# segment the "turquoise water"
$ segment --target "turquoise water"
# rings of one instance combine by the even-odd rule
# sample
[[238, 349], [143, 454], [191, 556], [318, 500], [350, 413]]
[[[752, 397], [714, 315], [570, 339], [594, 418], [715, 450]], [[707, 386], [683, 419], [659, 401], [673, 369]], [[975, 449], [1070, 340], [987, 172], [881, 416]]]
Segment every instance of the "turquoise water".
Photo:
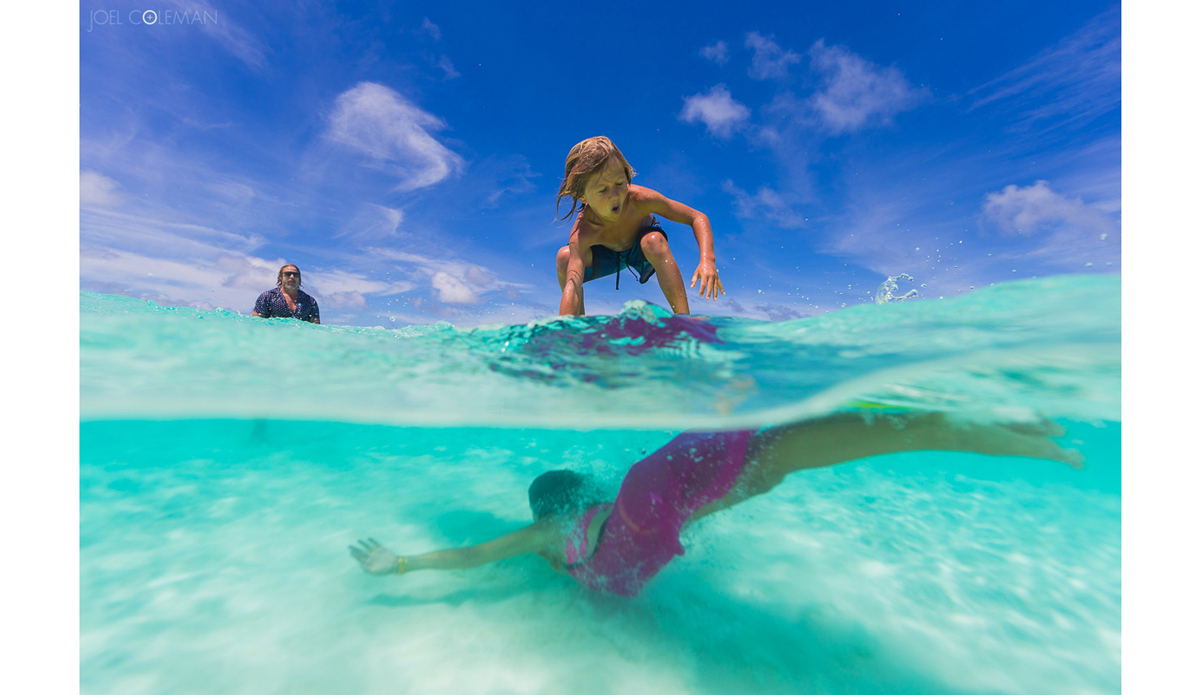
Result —
[[[950, 300], [871, 305], [787, 322], [675, 318], [655, 305], [632, 301], [620, 315], [463, 329], [444, 324], [397, 329], [321, 326], [180, 308], [107, 295], [81, 294], [81, 686], [86, 693], [1114, 693], [1120, 691], [1120, 279], [1116, 276], [1068, 276], [994, 286]], [[1053, 418], [1068, 428], [1062, 442], [1088, 456], [1083, 471], [1048, 461], [948, 453], [894, 454], [796, 474], [769, 494], [703, 520], [684, 535], [686, 550], [633, 600], [591, 593], [534, 557], [519, 557], [474, 570], [377, 578], [362, 573], [345, 546], [368, 534], [407, 554], [479, 542], [529, 522], [525, 488], [538, 473], [565, 466], [593, 473], [613, 492], [629, 465], [685, 428], [759, 426], [877, 404], [942, 409], [975, 420]]]

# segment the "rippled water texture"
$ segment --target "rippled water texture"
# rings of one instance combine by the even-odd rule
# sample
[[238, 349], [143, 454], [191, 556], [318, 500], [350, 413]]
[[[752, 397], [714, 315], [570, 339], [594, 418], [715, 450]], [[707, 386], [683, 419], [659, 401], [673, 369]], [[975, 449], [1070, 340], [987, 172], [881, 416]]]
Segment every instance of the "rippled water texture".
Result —
[[[995, 286], [956, 299], [871, 305], [785, 323], [673, 317], [654, 305], [633, 302], [619, 315], [462, 330], [445, 324], [399, 329], [322, 326], [155, 305], [125, 297], [81, 295], [81, 685], [85, 693], [1028, 693], [1115, 693], [1120, 691], [1120, 279], [1080, 275]], [[483, 541], [529, 522], [525, 487], [540, 472], [564, 466], [591, 472], [612, 492], [629, 465], [686, 427], [752, 427], [841, 409], [936, 408], [979, 419], [1050, 417], [1067, 426], [1063, 442], [1088, 456], [1083, 471], [1047, 461], [946, 453], [896, 454], [793, 475], [774, 492], [707, 519], [684, 534], [686, 552], [633, 599], [595, 594], [529, 556], [473, 570], [378, 578], [360, 572], [345, 545], [368, 534], [407, 554]]]

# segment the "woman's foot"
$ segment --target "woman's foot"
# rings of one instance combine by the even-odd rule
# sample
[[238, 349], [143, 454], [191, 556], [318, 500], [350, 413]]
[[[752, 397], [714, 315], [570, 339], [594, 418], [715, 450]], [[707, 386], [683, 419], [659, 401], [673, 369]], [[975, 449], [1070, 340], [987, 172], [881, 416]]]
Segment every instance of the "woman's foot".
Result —
[[1063, 436], [1066, 432], [1062, 426], [1048, 420], [1032, 423], [1010, 423], [995, 425], [976, 424], [959, 426], [957, 435], [966, 450], [993, 455], [1022, 456], [1060, 461], [1078, 469], [1083, 467], [1084, 457], [1078, 450], [1064, 448], [1050, 438]]

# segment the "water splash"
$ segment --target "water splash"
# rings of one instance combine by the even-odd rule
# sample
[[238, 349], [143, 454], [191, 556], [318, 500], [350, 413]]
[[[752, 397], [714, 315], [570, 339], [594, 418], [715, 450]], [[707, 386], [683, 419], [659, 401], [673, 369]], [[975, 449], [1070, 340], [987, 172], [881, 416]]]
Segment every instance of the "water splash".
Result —
[[910, 282], [914, 281], [914, 278], [906, 273], [902, 273], [896, 276], [890, 276], [878, 288], [876, 294], [876, 304], [881, 305], [893, 301], [901, 301], [918, 295], [918, 291], [913, 289], [901, 295], [896, 293], [899, 291], [898, 280], [906, 280]]

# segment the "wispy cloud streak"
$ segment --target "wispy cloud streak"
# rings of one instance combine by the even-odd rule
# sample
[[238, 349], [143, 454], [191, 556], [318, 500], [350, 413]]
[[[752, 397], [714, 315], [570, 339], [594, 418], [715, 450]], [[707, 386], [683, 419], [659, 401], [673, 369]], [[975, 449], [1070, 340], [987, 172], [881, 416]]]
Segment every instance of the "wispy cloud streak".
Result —
[[799, 202], [795, 200], [796, 196], [790, 193], [784, 195], [769, 186], [761, 186], [756, 194], [751, 194], [736, 186], [732, 180], [726, 179], [722, 185], [722, 189], [734, 198], [734, 213], [741, 219], [765, 218], [781, 228], [788, 229], [803, 227], [805, 223], [803, 216], [797, 209]]
[[1029, 61], [970, 91], [976, 97], [969, 110], [974, 110], [990, 104], [1009, 104], [1020, 111], [1021, 118], [1017, 127], [1030, 127], [1036, 123], [1050, 121], [1053, 125], [1082, 124], [1121, 106], [1121, 34], [1120, 11], [1117, 6], [1097, 16], [1078, 31], [1035, 56]]
[[193, 22], [195, 26], [208, 35], [233, 55], [253, 68], [262, 68], [266, 63], [265, 49], [255, 37], [232, 20], [227, 11], [220, 11], [208, 3], [198, 0], [167, 0], [182, 11], [193, 17], [197, 16], [206, 20], [210, 17], [214, 17], [216, 21]]

